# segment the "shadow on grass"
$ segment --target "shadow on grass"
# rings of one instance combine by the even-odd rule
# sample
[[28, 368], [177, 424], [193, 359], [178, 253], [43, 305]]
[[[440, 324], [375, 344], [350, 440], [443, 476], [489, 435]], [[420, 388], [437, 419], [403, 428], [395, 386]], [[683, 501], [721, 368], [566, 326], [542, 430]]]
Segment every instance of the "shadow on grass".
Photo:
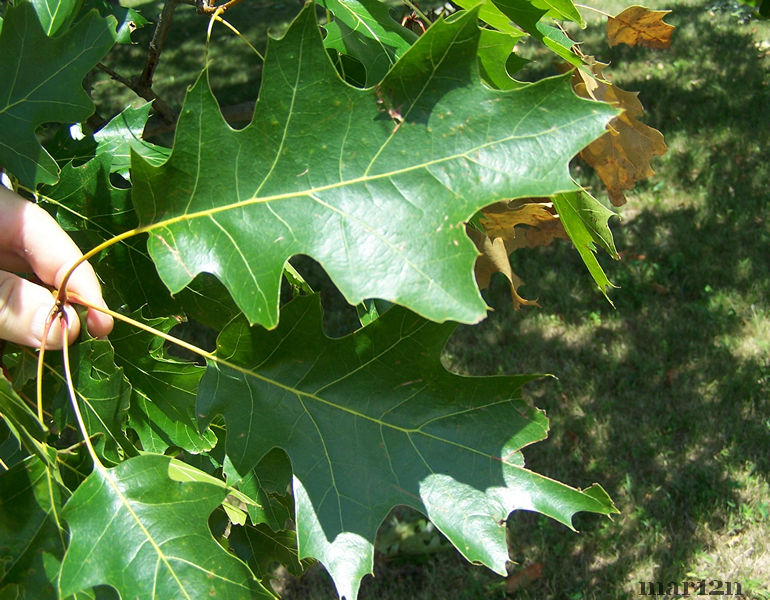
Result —
[[[497, 281], [487, 300], [497, 309], [482, 326], [459, 330], [448, 346], [451, 365], [470, 373], [513, 372], [556, 372], [561, 381], [532, 387], [535, 405], [545, 408], [552, 420], [552, 439], [525, 451], [530, 468], [577, 486], [601, 482], [624, 513], [614, 524], [581, 514], [575, 524], [584, 532], [579, 537], [535, 514], [513, 514], [510, 525], [515, 559], [542, 562], [544, 576], [517, 597], [631, 597], [639, 592], [635, 579], [677, 581], [690, 580], [701, 555], [733, 537], [747, 476], [770, 479], [770, 341], [754, 329], [767, 316], [770, 293], [770, 165], [766, 164], [770, 137], [770, 77], [747, 27], [720, 27], [704, 8], [675, 7], [668, 20], [681, 26], [674, 44], [667, 53], [622, 48], [608, 52], [619, 73], [631, 73], [619, 82], [625, 89], [640, 90], [652, 124], [664, 132], [674, 148], [659, 169], [668, 187], [656, 192], [650, 183], [640, 197], [660, 199], [653, 208], [644, 206], [627, 224], [615, 228], [618, 249], [627, 249], [626, 260], [608, 269], [611, 279], [622, 288], [613, 292], [616, 311], [588, 290], [579, 258], [564, 244], [517, 257], [517, 271], [531, 284], [523, 290], [538, 296], [544, 310], [515, 315], [509, 308], [505, 282]], [[660, 77], [645, 77], [645, 64], [664, 62]], [[704, 576], [729, 581], [736, 573], [712, 571]]]

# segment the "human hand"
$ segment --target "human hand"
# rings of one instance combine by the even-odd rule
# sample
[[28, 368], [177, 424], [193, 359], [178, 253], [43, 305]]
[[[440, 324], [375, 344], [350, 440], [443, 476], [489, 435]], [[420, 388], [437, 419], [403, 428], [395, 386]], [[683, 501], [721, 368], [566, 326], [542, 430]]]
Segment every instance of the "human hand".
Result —
[[[34, 273], [43, 283], [58, 289], [66, 272], [82, 255], [77, 246], [48, 213], [34, 203], [26, 201], [0, 184], [0, 268], [22, 273]], [[9, 272], [0, 269], [0, 339], [40, 348], [46, 320], [56, 300], [50, 290]], [[100, 285], [92, 268], [87, 262], [76, 268], [67, 285], [67, 291], [96, 306], [106, 306], [102, 298]], [[112, 317], [89, 308], [87, 316], [87, 328], [94, 337], [106, 336], [113, 328]], [[50, 328], [45, 347], [51, 349], [61, 348], [62, 332], [59, 318], [55, 319]], [[73, 308], [67, 304], [65, 308], [68, 319], [68, 344], [78, 337], [80, 322]]]

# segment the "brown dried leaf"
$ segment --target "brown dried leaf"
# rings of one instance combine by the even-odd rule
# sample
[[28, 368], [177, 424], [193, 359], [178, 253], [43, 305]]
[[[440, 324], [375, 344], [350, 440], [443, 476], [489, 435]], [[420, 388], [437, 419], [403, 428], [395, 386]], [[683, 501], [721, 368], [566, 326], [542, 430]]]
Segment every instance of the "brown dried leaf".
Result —
[[514, 309], [518, 310], [522, 305], [530, 305], [539, 306], [537, 302], [525, 299], [518, 294], [517, 288], [523, 285], [524, 281], [513, 272], [509, 258], [509, 253], [502, 238], [493, 239], [472, 227], [466, 227], [467, 234], [474, 243], [481, 254], [477, 259], [475, 266], [475, 272], [477, 283], [481, 289], [488, 288], [491, 276], [495, 273], [500, 272], [509, 280]]
[[607, 24], [607, 37], [610, 47], [623, 43], [632, 46], [636, 45], [645, 47], [662, 49], [670, 47], [674, 27], [663, 21], [663, 17], [671, 11], [666, 10], [660, 11], [651, 10], [641, 6], [630, 6], [615, 17], [609, 17]]
[[608, 63], [603, 63], [596, 60], [594, 56], [584, 55], [582, 57], [586, 66], [590, 69], [591, 73], [581, 68], [575, 69], [570, 63], [562, 62], [557, 65], [557, 70], [561, 73], [565, 73], [572, 70], [573, 74], [572, 82], [573, 88], [577, 91], [581, 85], [579, 95], [599, 101], [603, 101], [603, 90], [609, 82], [603, 73], [604, 69], [609, 66]]
[[[597, 173], [607, 188], [611, 202], [616, 206], [622, 206], [626, 201], [623, 191], [634, 187], [636, 182], [651, 176], [655, 173], [650, 165], [651, 158], [665, 153], [667, 148], [662, 133], [635, 119], [636, 112], [634, 108], [641, 105], [635, 95], [616, 89], [617, 101], [612, 104], [628, 109], [609, 124], [611, 130], [584, 149], [580, 155]], [[621, 99], [624, 95], [629, 97]]]
[[516, 233], [516, 237], [510, 242], [506, 242], [506, 247], [510, 253], [520, 248], [532, 248], [550, 245], [553, 240], [557, 238], [564, 239], [569, 239], [569, 237], [564, 229], [560, 219], [556, 215], [552, 220], [544, 222], [538, 227], [534, 228], [519, 228]]
[[[607, 103], [625, 111], [609, 123], [608, 132], [581, 151], [580, 155], [597, 173], [607, 188], [611, 202], [616, 206], [623, 205], [626, 201], [623, 191], [633, 188], [637, 181], [650, 177], [655, 173], [650, 165], [651, 158], [665, 153], [667, 148], [662, 134], [638, 120], [644, 113], [644, 108], [638, 98], [638, 92], [628, 92], [607, 81], [594, 78], [582, 69], [575, 69], [572, 81], [573, 87], [578, 95]], [[588, 63], [593, 73], [601, 78], [606, 65], [595, 61]]]
[[[531, 198], [517, 200], [509, 202], [500, 202], [483, 209], [481, 222], [489, 238], [503, 238], [509, 254], [518, 249], [524, 247], [531, 248], [548, 245], [556, 238], [569, 239], [552, 204], [548, 199]], [[520, 227], [525, 224], [529, 227]]]
[[481, 224], [487, 235], [470, 227], [466, 231], [481, 253], [475, 265], [477, 283], [481, 289], [488, 287], [490, 278], [494, 273], [501, 272], [509, 280], [515, 309], [519, 309], [523, 305], [539, 306], [537, 302], [523, 299], [516, 290], [524, 283], [512, 269], [509, 257], [511, 253], [520, 248], [531, 248], [548, 245], [556, 238], [569, 238], [552, 203], [548, 198], [526, 198], [496, 203], [482, 210]]
[[545, 199], [527, 199], [508, 202], [499, 202], [482, 210], [482, 224], [487, 234], [492, 238], [502, 238], [508, 241], [513, 240], [518, 232], [513, 229], [519, 225], [527, 225], [533, 227], [538, 227], [545, 222], [552, 221], [556, 217], [553, 211], [553, 204]]

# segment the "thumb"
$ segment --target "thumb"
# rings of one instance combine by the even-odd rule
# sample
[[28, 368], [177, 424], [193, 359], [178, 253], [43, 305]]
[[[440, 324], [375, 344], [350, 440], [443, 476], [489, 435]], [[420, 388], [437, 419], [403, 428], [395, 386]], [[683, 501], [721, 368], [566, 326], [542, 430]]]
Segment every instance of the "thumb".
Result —
[[[55, 303], [53, 295], [46, 289], [16, 275], [0, 271], [0, 338], [26, 346], [40, 347], [46, 320]], [[62, 331], [59, 319], [55, 319], [51, 325], [46, 343], [46, 349], [56, 349], [61, 348]], [[68, 317], [68, 343], [73, 342], [78, 336], [80, 325], [79, 320], [73, 308], [66, 305], [65, 310]]]

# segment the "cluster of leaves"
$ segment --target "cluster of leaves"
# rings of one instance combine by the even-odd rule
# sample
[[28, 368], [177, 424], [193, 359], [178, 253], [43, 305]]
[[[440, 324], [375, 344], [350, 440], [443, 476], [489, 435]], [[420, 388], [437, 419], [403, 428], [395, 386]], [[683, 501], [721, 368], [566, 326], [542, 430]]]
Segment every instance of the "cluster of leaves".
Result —
[[[38, 199], [82, 247], [95, 267], [117, 323], [108, 340], [83, 336], [58, 358], [11, 345], [4, 347], [0, 393], [0, 596], [19, 598], [126, 598], [273, 597], [261, 581], [277, 562], [299, 575], [309, 559], [321, 560], [344, 598], [355, 599], [362, 576], [372, 571], [375, 532], [394, 505], [420, 509], [463, 555], [504, 575], [508, 557], [504, 522], [513, 510], [536, 510], [569, 526], [576, 511], [611, 514], [616, 508], [599, 485], [578, 490], [526, 469], [520, 449], [547, 436], [547, 418], [521, 398], [520, 387], [535, 376], [461, 377], [442, 368], [439, 353], [456, 324], [483, 320], [487, 307], [479, 291], [497, 270], [506, 274], [521, 305], [508, 255], [515, 250], [570, 238], [602, 291], [610, 284], [594, 256], [596, 244], [616, 256], [607, 222], [613, 213], [574, 182], [568, 166], [577, 153], [596, 168], [617, 204], [633, 182], [650, 174], [649, 158], [665, 149], [658, 133], [639, 123], [641, 104], [605, 79], [601, 64], [578, 51], [560, 23], [584, 23], [571, 0], [462, 0], [454, 13], [431, 22], [419, 13], [400, 24], [379, 0], [318, 0], [329, 20], [319, 27], [316, 6], [305, 5], [282, 38], [268, 42], [257, 109], [249, 126], [235, 131], [225, 122], [204, 71], [188, 91], [170, 150], [142, 139], [151, 105], [129, 108], [81, 140], [70, 138], [71, 125], [84, 122], [95, 109], [81, 82], [115, 44], [129, 43], [132, 29], [147, 22], [138, 13], [117, 9], [105, 0], [17, 0], [7, 5], [0, 27], [0, 71], [8, 85], [0, 101], [0, 164], [19, 192]], [[323, 335], [321, 302], [289, 260], [302, 253], [318, 261], [347, 300], [360, 308], [361, 328], [343, 338]], [[513, 51], [524, 35], [536, 39], [567, 63], [570, 72], [530, 84], [518, 80], [513, 72], [525, 63]], [[626, 43], [657, 43], [661, 33], [638, 12], [621, 17], [611, 38]], [[170, 336], [171, 327], [188, 318], [218, 331], [216, 351], [210, 352]], [[169, 356], [167, 340], [205, 359], [197, 363]], [[213, 20], [222, 20], [220, 9], [204, 7]], [[41, 146], [40, 125], [49, 131]]]

